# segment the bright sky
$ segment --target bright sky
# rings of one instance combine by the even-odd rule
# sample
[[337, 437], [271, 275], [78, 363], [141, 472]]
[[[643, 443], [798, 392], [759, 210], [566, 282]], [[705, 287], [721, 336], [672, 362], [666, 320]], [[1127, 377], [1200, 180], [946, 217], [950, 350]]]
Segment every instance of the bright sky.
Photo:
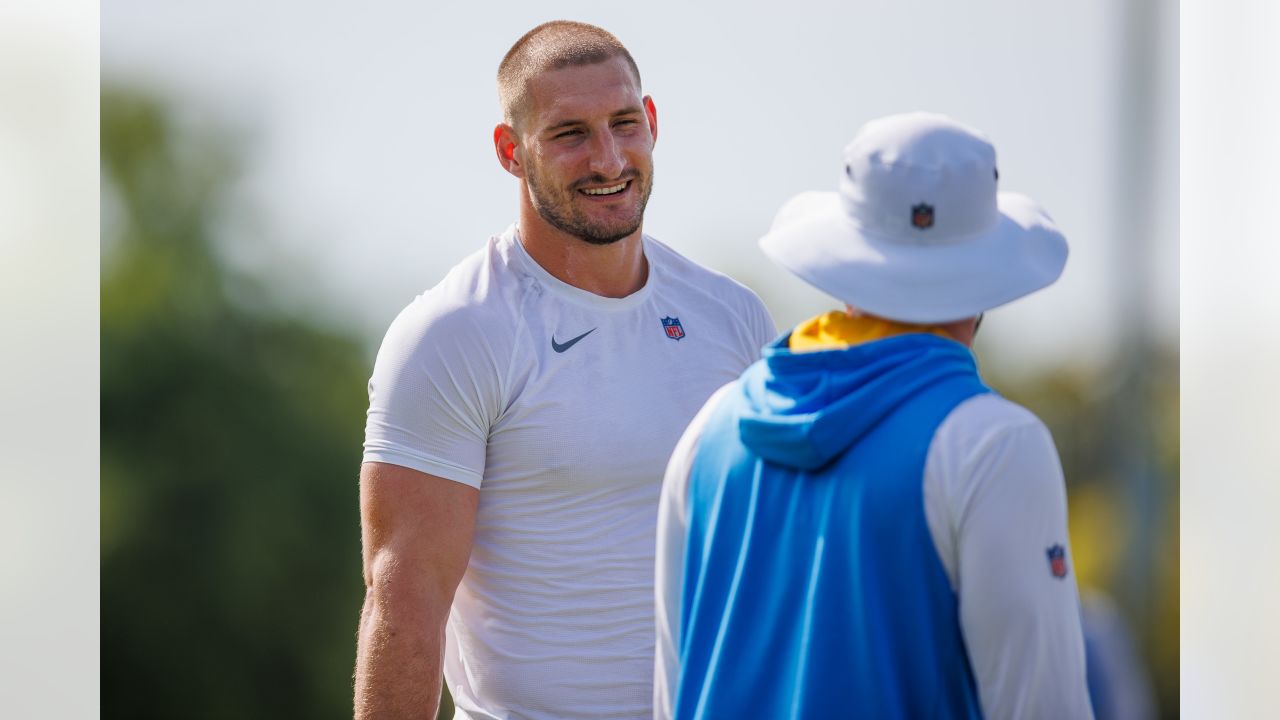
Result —
[[[102, 78], [153, 88], [200, 121], [226, 125], [247, 141], [241, 192], [249, 210], [227, 222], [227, 242], [237, 260], [278, 280], [288, 297], [354, 325], [376, 340], [399, 309], [514, 219], [516, 183], [495, 160], [490, 135], [498, 114], [493, 75], [513, 40], [541, 21], [564, 17], [598, 24], [619, 36], [635, 57], [659, 111], [660, 137], [655, 153], [656, 182], [644, 229], [684, 253], [755, 288], [783, 328], [837, 304], [771, 264], [755, 246], [779, 206], [796, 191], [835, 189], [842, 149], [863, 121], [910, 109], [940, 111], [985, 131], [997, 145], [1002, 189], [1026, 193], [1043, 204], [1067, 234], [1072, 254], [1059, 284], [987, 317], [982, 349], [1024, 366], [1104, 358], [1119, 334], [1116, 305], [1138, 287], [1144, 324], [1170, 345], [1178, 341], [1178, 82], [1176, 5], [1136, 25], [1151, 27], [1153, 76], [1127, 81], [1134, 42], [1120, 13], [1125, 4], [1108, 0], [1055, 3], [985, 0], [957, 3], [893, 0], [834, 3], [701, 2], [656, 12], [652, 3], [599, 5], [513, 2], [328, 4], [289, 0], [267, 3], [232, 0], [195, 5], [147, 0], [113, 0], [102, 12]], [[1136, 108], [1148, 118], [1125, 128], [1125, 116]], [[1142, 111], [1143, 91], [1153, 103]]]

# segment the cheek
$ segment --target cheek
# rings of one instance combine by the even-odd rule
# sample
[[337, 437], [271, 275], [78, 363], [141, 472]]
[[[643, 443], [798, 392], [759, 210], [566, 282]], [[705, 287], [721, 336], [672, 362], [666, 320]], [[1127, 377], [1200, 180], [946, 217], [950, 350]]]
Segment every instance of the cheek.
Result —
[[651, 160], [654, 143], [651, 137], [646, 134], [638, 134], [636, 137], [631, 139], [628, 146], [632, 154], [640, 158], [643, 158], [646, 164]]
[[563, 178], [573, 176], [584, 162], [585, 154], [574, 149], [544, 147], [537, 155], [535, 162], [540, 176]]

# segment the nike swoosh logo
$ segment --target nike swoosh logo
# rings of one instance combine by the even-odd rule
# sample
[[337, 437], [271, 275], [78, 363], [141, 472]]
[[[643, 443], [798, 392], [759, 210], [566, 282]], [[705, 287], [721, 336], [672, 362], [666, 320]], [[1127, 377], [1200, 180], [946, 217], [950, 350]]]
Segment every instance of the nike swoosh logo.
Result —
[[557, 343], [553, 335], [551, 340], [551, 344], [554, 351], [558, 353], [563, 353], [596, 329], [595, 327], [577, 336], [563, 343]]

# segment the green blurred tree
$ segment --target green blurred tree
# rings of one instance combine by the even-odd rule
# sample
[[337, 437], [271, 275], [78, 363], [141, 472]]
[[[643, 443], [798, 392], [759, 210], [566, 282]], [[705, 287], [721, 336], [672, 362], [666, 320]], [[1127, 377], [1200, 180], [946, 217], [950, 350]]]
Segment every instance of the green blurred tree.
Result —
[[102, 709], [104, 718], [296, 718], [350, 717], [355, 628], [363, 593], [360, 571], [357, 481], [369, 359], [357, 341], [253, 300], [255, 283], [221, 263], [212, 241], [234, 166], [225, 141], [178, 131], [164, 107], [143, 95], [107, 87], [101, 97], [101, 158], [104, 190], [113, 201], [110, 228], [104, 227], [101, 326]]

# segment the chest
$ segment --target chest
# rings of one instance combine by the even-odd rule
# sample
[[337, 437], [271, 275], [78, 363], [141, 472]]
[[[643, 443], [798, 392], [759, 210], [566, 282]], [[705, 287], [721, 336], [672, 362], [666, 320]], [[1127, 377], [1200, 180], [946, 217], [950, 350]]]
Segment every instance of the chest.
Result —
[[[570, 494], [640, 485], [657, 487], [674, 445], [697, 410], [717, 388], [736, 377], [749, 364], [751, 352], [733, 320], [696, 307], [683, 307], [656, 297], [625, 311], [601, 312], [573, 306], [536, 307], [526, 315], [507, 387], [506, 407], [490, 431], [486, 474], [499, 479], [506, 490], [562, 491]], [[486, 479], [487, 489], [500, 484]]]

